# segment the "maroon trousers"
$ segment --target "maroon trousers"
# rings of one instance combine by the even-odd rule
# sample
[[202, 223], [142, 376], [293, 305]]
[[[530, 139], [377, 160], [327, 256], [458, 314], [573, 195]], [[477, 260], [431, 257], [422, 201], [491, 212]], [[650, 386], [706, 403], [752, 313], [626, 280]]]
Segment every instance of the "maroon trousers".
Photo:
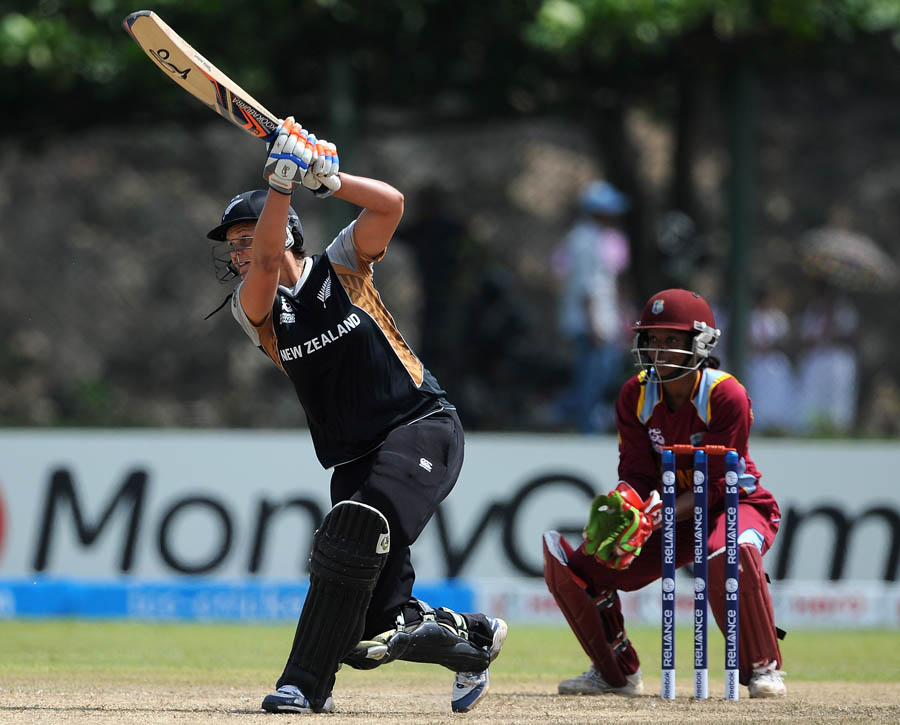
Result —
[[[560, 605], [576, 635], [597, 668], [610, 684], [624, 682], [624, 675], [635, 673], [639, 666], [639, 657], [626, 636], [620, 601], [616, 591], [636, 591], [660, 578], [662, 537], [657, 532], [652, 535], [630, 567], [623, 571], [611, 570], [581, 550], [567, 551], [568, 565], [575, 584], [564, 583], [557, 566], [544, 568], [548, 586]], [[740, 621], [739, 638], [741, 683], [748, 684], [754, 668], [774, 661], [781, 667], [781, 656], [777, 641], [773, 610], [761, 558], [771, 545], [777, 531], [777, 524], [750, 504], [741, 504], [739, 508], [740, 534], [753, 530], [759, 536], [747, 535], [740, 547]], [[718, 624], [724, 622], [724, 571], [725, 517], [723, 511], [710, 516], [708, 537], [710, 607]], [[693, 561], [692, 520], [685, 520], [676, 525], [676, 566], [681, 567]], [[592, 599], [594, 612], [578, 596]], [[551, 576], [547, 575], [548, 568], [558, 569]], [[763, 543], [761, 552], [753, 541]], [[604, 641], [607, 651], [597, 645]]]

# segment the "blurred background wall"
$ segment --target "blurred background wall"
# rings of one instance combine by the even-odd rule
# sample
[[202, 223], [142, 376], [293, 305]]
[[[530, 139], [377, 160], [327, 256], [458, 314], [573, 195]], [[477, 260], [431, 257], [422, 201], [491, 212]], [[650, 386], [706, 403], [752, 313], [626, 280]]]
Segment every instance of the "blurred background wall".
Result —
[[[900, 252], [900, 139], [896, 100], [900, 86], [900, 4], [893, 2], [590, 2], [586, 0], [532, 0], [488, 3], [397, 0], [369, 3], [334, 0], [181, 3], [159, 0], [152, 9], [276, 114], [295, 115], [308, 128], [339, 145], [343, 170], [388, 180], [406, 194], [406, 217], [375, 279], [406, 336], [448, 390], [469, 430], [579, 431], [565, 403], [575, 351], [559, 321], [568, 270], [564, 243], [591, 180], [606, 179], [629, 200], [613, 224], [628, 244], [616, 267], [616, 315], [622, 347], [646, 297], [664, 286], [687, 286], [710, 298], [724, 332], [723, 363], [747, 384], [757, 412], [757, 433], [893, 437], [900, 435], [900, 351], [896, 261]], [[166, 79], [119, 27], [123, 16], [138, 8], [113, 0], [0, 3], [0, 82], [5, 112], [0, 120], [0, 249], [4, 250], [0, 306], [0, 426], [298, 427], [303, 416], [274, 366], [250, 349], [227, 310], [205, 319], [231, 289], [216, 282], [206, 235], [233, 194], [261, 184], [264, 145], [231, 127]], [[355, 211], [343, 202], [295, 196], [310, 251], [319, 253]], [[610, 392], [598, 400], [590, 432], [610, 432], [610, 396], [633, 369], [620, 357]]]

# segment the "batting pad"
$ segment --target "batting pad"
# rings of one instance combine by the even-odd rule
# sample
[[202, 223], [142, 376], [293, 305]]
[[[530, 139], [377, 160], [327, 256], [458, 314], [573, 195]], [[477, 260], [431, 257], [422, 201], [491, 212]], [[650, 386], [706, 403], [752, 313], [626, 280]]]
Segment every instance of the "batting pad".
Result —
[[277, 686], [292, 684], [300, 687], [315, 708], [322, 707], [334, 684], [334, 676], [342, 659], [350, 653], [363, 634], [366, 610], [390, 548], [389, 526], [385, 517], [374, 507], [351, 501], [341, 501], [328, 513], [314, 536], [310, 560], [310, 586], [298, 624], [290, 657]]
[[402, 654], [398, 659], [415, 662], [439, 664], [455, 672], [477, 672], [487, 669], [490, 663], [490, 651], [472, 642], [467, 619], [462, 615], [443, 607], [434, 610], [424, 602], [415, 601], [416, 613], [404, 612], [399, 618], [404, 621], [398, 622], [398, 637], [406, 636], [407, 640]]
[[491, 660], [490, 638], [481, 646], [474, 641], [479, 639], [479, 634], [470, 630], [469, 618], [484, 615], [463, 615], [444, 607], [434, 609], [422, 600], [413, 600], [397, 615], [396, 628], [367, 641], [359, 642], [352, 653], [343, 662], [356, 669], [372, 669], [395, 660], [402, 660], [423, 663], [439, 664], [455, 672], [479, 672], [488, 668]]

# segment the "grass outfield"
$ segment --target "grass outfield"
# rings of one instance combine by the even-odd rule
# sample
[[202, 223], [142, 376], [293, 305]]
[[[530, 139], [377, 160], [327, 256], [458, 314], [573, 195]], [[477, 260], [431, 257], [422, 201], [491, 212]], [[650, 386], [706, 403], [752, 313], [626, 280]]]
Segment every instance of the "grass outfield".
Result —
[[[115, 680], [139, 675], [149, 681], [180, 681], [228, 685], [251, 681], [269, 682], [279, 674], [293, 637], [294, 625], [261, 625], [107, 622], [72, 620], [36, 621], [0, 621], [0, 678], [29, 678], [49, 674], [64, 678], [103, 675]], [[900, 631], [848, 631], [791, 631], [782, 646], [785, 669], [789, 672], [788, 681], [900, 682]], [[552, 682], [585, 670], [588, 661], [574, 638], [566, 628], [513, 626], [500, 657], [491, 669], [496, 678], [545, 679]], [[657, 675], [660, 656], [659, 630], [637, 626], [628, 632], [640, 655], [645, 676]], [[690, 629], [678, 629], [676, 644], [679, 679], [690, 678], [692, 645]], [[709, 668], [711, 681], [722, 680], [723, 641], [717, 630], [709, 633]], [[410, 675], [431, 673], [434, 667], [396, 662], [391, 668], [404, 667]], [[359, 676], [369, 679], [388, 673], [388, 669], [359, 673], [342, 669], [340, 679]]]
[[[0, 722], [78, 723], [83, 722], [221, 722], [260, 717], [259, 702], [279, 675], [293, 635], [293, 625], [257, 625], [14, 620], [0, 622]], [[644, 698], [556, 696], [557, 681], [583, 671], [589, 663], [572, 635], [564, 627], [512, 627], [500, 658], [492, 666], [492, 693], [472, 716], [480, 722], [596, 722], [601, 710], [605, 722], [900, 722], [900, 631], [791, 632], [782, 644], [789, 695], [782, 701], [749, 701], [743, 688], [740, 704], [722, 701], [724, 647], [719, 631], [710, 632], [710, 702], [690, 701], [692, 644], [689, 629], [678, 630], [677, 645], [679, 700], [667, 704], [658, 699], [660, 646], [658, 628], [634, 628], [629, 632], [642, 657], [646, 689]], [[359, 672], [344, 668], [338, 675], [335, 693], [339, 711], [327, 722], [460, 722], [449, 711], [450, 672], [438, 667], [399, 662], [374, 671]]]

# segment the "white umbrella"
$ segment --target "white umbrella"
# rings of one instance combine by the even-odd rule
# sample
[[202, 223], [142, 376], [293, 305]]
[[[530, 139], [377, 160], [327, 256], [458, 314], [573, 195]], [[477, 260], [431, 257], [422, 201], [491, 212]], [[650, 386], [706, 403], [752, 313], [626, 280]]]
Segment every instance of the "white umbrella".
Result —
[[883, 293], [894, 289], [900, 281], [900, 269], [890, 256], [868, 237], [860, 233], [834, 228], [822, 228], [807, 233], [801, 242], [800, 258], [803, 269], [809, 274], [851, 292]]

